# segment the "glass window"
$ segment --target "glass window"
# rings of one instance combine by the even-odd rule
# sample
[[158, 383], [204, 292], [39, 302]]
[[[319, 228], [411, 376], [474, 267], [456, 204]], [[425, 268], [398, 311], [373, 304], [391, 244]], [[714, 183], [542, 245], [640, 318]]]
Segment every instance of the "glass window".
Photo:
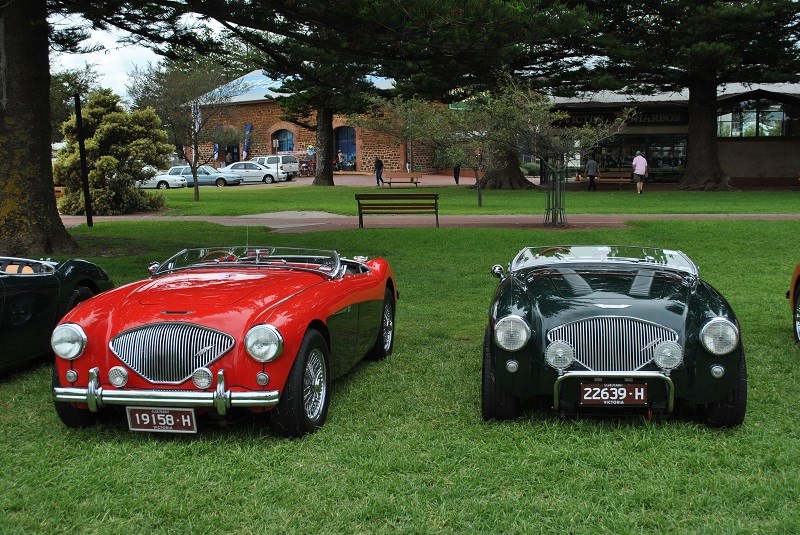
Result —
[[278, 142], [277, 150], [280, 152], [290, 152], [294, 151], [294, 136], [292, 132], [286, 129], [282, 129], [275, 132], [274, 137]]
[[717, 133], [718, 137], [773, 137], [797, 135], [797, 127], [799, 115], [797, 107], [765, 99], [753, 99], [727, 105], [719, 110]]

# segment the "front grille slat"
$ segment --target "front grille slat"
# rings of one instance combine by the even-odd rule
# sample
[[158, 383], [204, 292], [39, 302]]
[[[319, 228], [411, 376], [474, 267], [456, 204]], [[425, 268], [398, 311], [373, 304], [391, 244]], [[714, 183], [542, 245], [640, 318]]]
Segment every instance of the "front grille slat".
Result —
[[630, 317], [606, 316], [599, 316], [562, 325], [549, 331], [547, 335], [548, 343], [558, 340], [562, 340], [570, 344], [575, 350], [576, 361], [590, 371], [633, 371], [641, 369], [652, 361], [654, 347], [658, 341], [678, 341], [678, 334], [673, 330], [654, 323]]
[[119, 334], [111, 340], [110, 349], [118, 358], [134, 371], [149, 381], [156, 383], [178, 384], [186, 381], [197, 368], [207, 366], [229, 351], [234, 346], [234, 339], [226, 333], [187, 323], [158, 323], [144, 326]]

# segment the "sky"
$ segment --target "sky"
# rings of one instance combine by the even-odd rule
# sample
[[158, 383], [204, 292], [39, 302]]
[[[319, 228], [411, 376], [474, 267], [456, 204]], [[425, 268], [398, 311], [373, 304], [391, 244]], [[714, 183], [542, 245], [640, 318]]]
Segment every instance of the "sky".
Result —
[[82, 69], [87, 63], [93, 66], [95, 71], [99, 76], [98, 82], [101, 87], [110, 88], [118, 95], [127, 98], [128, 73], [133, 71], [135, 66], [145, 67], [149, 63], [155, 63], [159, 61], [160, 57], [145, 47], [117, 44], [114, 33], [95, 31], [87, 43], [103, 45], [104, 50], [88, 54], [72, 54], [52, 53], [50, 58], [51, 66], [51, 72], [55, 72], [70, 69]]

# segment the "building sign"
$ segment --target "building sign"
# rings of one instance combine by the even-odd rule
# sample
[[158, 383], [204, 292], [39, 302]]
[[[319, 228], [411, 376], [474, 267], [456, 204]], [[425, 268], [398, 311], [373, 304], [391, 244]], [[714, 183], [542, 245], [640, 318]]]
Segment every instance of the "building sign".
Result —
[[[655, 110], [643, 109], [637, 110], [633, 118], [629, 121], [628, 125], [645, 126], [668, 125], [688, 125], [688, 110], [672, 108], [670, 109], [653, 109]], [[568, 126], [581, 126], [589, 124], [601, 123], [606, 123], [614, 121], [619, 115], [617, 111], [610, 110], [607, 111], [578, 112], [578, 113], [571, 112], [568, 121]]]

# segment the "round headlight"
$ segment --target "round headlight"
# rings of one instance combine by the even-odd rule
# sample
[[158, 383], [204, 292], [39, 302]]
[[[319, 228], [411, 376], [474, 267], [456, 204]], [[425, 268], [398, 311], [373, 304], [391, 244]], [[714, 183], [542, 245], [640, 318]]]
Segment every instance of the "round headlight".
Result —
[[560, 341], [555, 341], [548, 346], [545, 354], [548, 364], [554, 368], [560, 370], [565, 369], [572, 364], [575, 354], [574, 348], [569, 343], [558, 340]]
[[683, 352], [680, 345], [673, 341], [661, 341], [654, 349], [654, 361], [659, 367], [665, 370], [671, 370], [680, 365], [683, 359]]
[[193, 384], [200, 389], [206, 389], [210, 387], [212, 383], [213, 375], [209, 369], [204, 367], [200, 367], [193, 372], [192, 377]]
[[739, 339], [739, 332], [735, 325], [730, 321], [724, 318], [715, 318], [708, 322], [702, 329], [700, 333], [700, 338], [702, 343], [706, 350], [715, 355], [724, 355], [729, 353], [737, 347]]
[[83, 352], [87, 343], [87, 338], [82, 328], [76, 324], [67, 323], [57, 326], [54, 330], [51, 337], [51, 347], [56, 355], [63, 359], [69, 360], [73, 360], [79, 357]]
[[503, 349], [507, 351], [516, 351], [525, 346], [529, 339], [531, 334], [530, 326], [520, 317], [515, 315], [510, 315], [501, 319], [496, 323], [494, 337], [497, 344]]
[[120, 388], [126, 385], [128, 380], [128, 373], [126, 369], [121, 366], [114, 366], [109, 370], [108, 375], [109, 382], [116, 387]]
[[245, 346], [248, 353], [255, 360], [261, 362], [268, 362], [273, 360], [279, 356], [283, 349], [283, 339], [278, 329], [271, 325], [264, 324], [252, 327], [245, 336]]

